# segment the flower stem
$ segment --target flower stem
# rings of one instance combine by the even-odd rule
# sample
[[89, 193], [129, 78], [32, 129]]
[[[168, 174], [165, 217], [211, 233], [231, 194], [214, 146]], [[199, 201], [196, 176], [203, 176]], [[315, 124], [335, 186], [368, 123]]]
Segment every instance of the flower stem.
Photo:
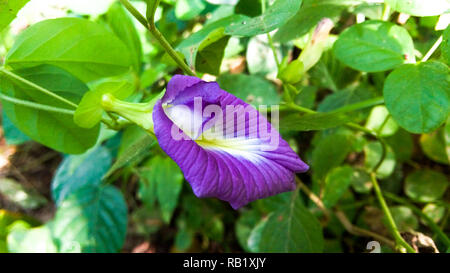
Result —
[[424, 62], [428, 60], [440, 45], [441, 44], [443, 40], [443, 36], [441, 35], [438, 39], [429, 50], [422, 59], [421, 62]]
[[410, 253], [416, 253], [416, 252], [403, 238], [398, 230], [392, 215], [386, 202], [383, 196], [380, 188], [376, 178], [376, 175], [373, 171], [370, 175], [372, 183], [374, 187], [375, 193], [377, 197], [380, 204], [381, 208], [385, 215], [387, 220], [387, 226], [390, 232], [394, 238], [396, 242], [397, 246], [401, 247], [400, 248], [401, 253], [402, 252], [406, 251]]
[[441, 239], [444, 244], [448, 247], [450, 247], [450, 240], [447, 236], [435, 222], [418, 208], [407, 200], [397, 196], [391, 193], [386, 192], [385, 194], [386, 198], [401, 204], [408, 207], [421, 218], [424, 219], [427, 224]]
[[74, 115], [75, 111], [62, 108], [45, 105], [29, 101], [27, 101], [8, 96], [0, 93], [0, 99], [10, 102], [14, 104], [34, 109], [39, 110], [50, 112], [53, 112], [66, 115]]
[[127, 0], [119, 0], [125, 7], [142, 25], [148, 29], [154, 38], [155, 38], [168, 54], [187, 75], [196, 76], [196, 75], [189, 67], [184, 61], [177, 53], [166, 39], [156, 27], [154, 20], [154, 15], [159, 4], [160, 0], [148, 0], [146, 4], [151, 5], [151, 9], [149, 10], [148, 15], [149, 21], [137, 11], [131, 3]]
[[78, 105], [54, 93], [32, 82], [27, 80], [12, 72], [3, 67], [1, 68], [0, 69], [0, 73], [4, 74], [8, 77], [12, 79], [16, 80], [37, 90], [68, 105], [74, 108], [78, 108]]

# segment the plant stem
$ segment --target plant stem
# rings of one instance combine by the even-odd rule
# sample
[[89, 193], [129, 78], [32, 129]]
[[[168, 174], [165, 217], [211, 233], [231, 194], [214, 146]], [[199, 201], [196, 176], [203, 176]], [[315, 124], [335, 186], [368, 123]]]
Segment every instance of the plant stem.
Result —
[[2, 67], [1, 69], [0, 67], [0, 73], [4, 74], [8, 77], [12, 79], [14, 79], [35, 89], [45, 94], [62, 102], [74, 108], [78, 108], [78, 105], [54, 93], [30, 81], [29, 81]]
[[22, 106], [34, 109], [39, 110], [50, 112], [53, 112], [61, 114], [70, 115], [74, 115], [75, 111], [62, 108], [45, 105], [33, 102], [23, 100], [12, 97], [2, 94], [0, 94], [0, 99], [16, 104]]
[[427, 61], [440, 45], [441, 44], [443, 40], [443, 36], [441, 35], [438, 39], [429, 50], [422, 59], [421, 62], [423, 62]]
[[[360, 131], [361, 131], [374, 137], [379, 139], [375, 132], [360, 125], [353, 122], [349, 122], [344, 125], [348, 127], [349, 128], [354, 129]], [[318, 113], [318, 112], [311, 109], [299, 106], [293, 103], [290, 103], [286, 105], [287, 108], [293, 110], [300, 112], [309, 114], [313, 114]], [[338, 108], [337, 112], [348, 112], [346, 111], [339, 111], [339, 109]]]
[[[363, 229], [353, 225], [350, 221], [346, 216], [345, 213], [340, 210], [336, 209], [334, 213], [345, 229], [350, 233], [358, 236], [371, 237], [384, 243], [385, 243], [395, 250], [395, 243], [389, 239], [383, 236], [368, 230]], [[304, 191], [306, 195], [310, 198], [310, 200], [314, 202], [320, 210], [324, 213], [325, 217], [329, 218], [331, 213], [326, 207], [323, 203], [321, 199], [308, 188], [300, 179], [296, 177], [297, 183], [300, 189]]]
[[131, 3], [126, 0], [120, 0], [120, 1], [129, 12], [145, 27], [148, 28], [148, 23], [146, 18], [140, 14], [140, 12], [136, 9], [134, 7]]
[[450, 247], [450, 240], [447, 236], [435, 222], [418, 208], [414, 205], [408, 201], [391, 193], [385, 192], [385, 196], [389, 199], [396, 202], [408, 207], [415, 213], [420, 217], [425, 220], [428, 226], [440, 237], [444, 244], [448, 247]]
[[143, 25], [149, 30], [152, 35], [159, 43], [169, 55], [185, 73], [191, 76], [197, 76], [189, 67], [184, 61], [177, 53], [166, 39], [156, 27], [154, 20], [154, 14], [159, 4], [160, 0], [151, 0], [147, 1], [148, 5], [150, 1], [156, 1], [152, 3], [152, 8], [149, 12], [148, 16], [151, 20], [149, 21], [136, 10], [127, 0], [119, 0], [131, 14]]
[[[278, 53], [277, 55], [276, 49], [273, 43], [272, 37], [271, 37], [270, 33], [267, 33], [268, 43], [273, 53], [274, 57], [278, 69], [279, 71], [281, 67], [280, 62], [278, 58]], [[266, 0], [261, 0], [261, 8], [262, 14], [264, 14], [266, 10]]]
[[382, 194], [381, 190], [377, 181], [376, 176], [374, 172], [372, 172], [370, 176], [371, 178], [372, 183], [374, 187], [375, 193], [377, 197], [380, 204], [381, 208], [385, 215], [387, 220], [387, 226], [388, 228], [395, 240], [397, 245], [404, 248], [407, 252], [412, 253], [416, 253], [416, 252], [403, 238], [398, 230], [392, 215], [384, 198]]

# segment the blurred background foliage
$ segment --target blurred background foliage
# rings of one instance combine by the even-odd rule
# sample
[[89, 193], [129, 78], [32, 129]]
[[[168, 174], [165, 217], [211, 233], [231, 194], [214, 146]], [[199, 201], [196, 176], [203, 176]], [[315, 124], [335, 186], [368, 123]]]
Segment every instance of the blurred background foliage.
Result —
[[[381, 210], [369, 174], [375, 168], [377, 178], [398, 229], [417, 252], [449, 251], [449, 199], [450, 121], [447, 110], [442, 112], [447, 122], [433, 121], [421, 126], [416, 115], [403, 109], [415, 105], [420, 94], [396, 105], [374, 103], [345, 115], [335, 115], [333, 111], [367, 101], [376, 102], [389, 83], [392, 90], [411, 88], [404, 81], [411, 81], [411, 85], [421, 84], [406, 67], [389, 73], [406, 59], [421, 59], [448, 26], [448, 14], [440, 16], [441, 12], [393, 9], [387, 12], [382, 1], [344, 0], [321, 0], [283, 1], [266, 7], [258, 0], [163, 0], [156, 13], [156, 25], [166, 38], [205, 79], [218, 81], [222, 88], [255, 105], [279, 105], [288, 93], [295, 105], [320, 112], [302, 117], [294, 111], [280, 107], [280, 130], [284, 137], [312, 168], [305, 174], [300, 174], [299, 190], [256, 201], [236, 211], [220, 200], [196, 198], [176, 164], [162, 152], [153, 138], [137, 126], [128, 126], [117, 133], [103, 125], [90, 129], [78, 129], [74, 139], [81, 139], [81, 146], [62, 140], [66, 131], [76, 127], [72, 120], [64, 121], [65, 127], [45, 136], [41, 133], [51, 127], [29, 129], [35, 113], [8, 110], [3, 101], [2, 136], [0, 144], [0, 252], [365, 252], [368, 241], [380, 241], [383, 252], [395, 252], [394, 240], [386, 227], [390, 223]], [[145, 101], [162, 91], [173, 74], [181, 72], [145, 28], [115, 0], [21, 0], [10, 1], [19, 12], [17, 18], [0, 17], [0, 55], [2, 62], [21, 32], [40, 21], [67, 16], [88, 19], [109, 32], [100, 41], [106, 45], [120, 39], [124, 45], [139, 84], [129, 101]], [[86, 75], [70, 66], [71, 74], [47, 64], [48, 67], [28, 68], [19, 75], [45, 87], [73, 93], [73, 102], [78, 103], [82, 93], [89, 89], [93, 74]], [[287, 85], [280, 81], [278, 62], [295, 60], [307, 46], [317, 25], [323, 18], [330, 18], [335, 26], [313, 66], [297, 80], [282, 78]], [[390, 56], [390, 61], [373, 62], [374, 56], [357, 49], [358, 34], [365, 31], [368, 44], [380, 38], [387, 43], [401, 42], [401, 48], [410, 56]], [[448, 39], [431, 57], [444, 63], [423, 63], [419, 68], [444, 77], [434, 79], [444, 87], [441, 106], [429, 105], [431, 111], [438, 111], [449, 100], [448, 69]], [[367, 22], [340, 33], [357, 22], [386, 17], [397, 25], [383, 30], [384, 24], [373, 28]], [[344, 125], [350, 121], [374, 133], [377, 137]], [[146, 1], [131, 1], [142, 14], [146, 13]], [[33, 77], [32, 68], [52, 76]], [[51, 115], [39, 112], [39, 119], [54, 120]], [[243, 17], [242, 25], [227, 26]], [[259, 27], [270, 27], [270, 23], [280, 26], [260, 31]], [[53, 150], [34, 142], [30, 138], [37, 139]], [[277, 29], [270, 38], [264, 33]], [[0, 0], [0, 9], [9, 2]], [[395, 1], [385, 1], [395, 7]], [[280, 59], [275, 61], [273, 50]], [[1, 88], [8, 91], [4, 81]], [[288, 86], [296, 92], [284, 90]]]

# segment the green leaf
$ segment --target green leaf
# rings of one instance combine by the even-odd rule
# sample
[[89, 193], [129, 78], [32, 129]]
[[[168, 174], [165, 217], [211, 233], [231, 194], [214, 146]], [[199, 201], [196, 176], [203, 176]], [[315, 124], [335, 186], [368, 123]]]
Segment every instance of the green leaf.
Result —
[[433, 222], [438, 223], [445, 215], [446, 211], [446, 207], [430, 203], [431, 204], [427, 204], [422, 210], [422, 212], [430, 218]]
[[30, 1], [28, 0], [0, 0], [0, 31], [1, 31], [9, 25], [14, 19], [19, 11], [24, 5]]
[[[17, 128], [34, 140], [44, 145], [63, 153], [76, 154], [82, 153], [91, 147], [96, 143], [99, 132], [99, 126], [89, 129], [84, 129], [77, 126], [73, 121], [73, 117], [70, 115], [34, 109], [19, 105], [3, 100], [2, 102], [4, 110], [6, 114]], [[74, 103], [78, 103], [82, 95], [87, 91], [87, 87], [83, 83], [66, 72], [56, 67], [48, 66], [45, 65], [14, 72], [18, 75], [67, 99]], [[32, 88], [17, 81], [10, 81], [3, 77], [0, 81], [0, 91], [5, 95], [19, 99], [67, 109], [67, 105], [55, 99], [43, 94]]]
[[192, 19], [197, 16], [205, 9], [206, 5], [203, 0], [177, 0], [175, 6], [175, 15], [181, 20], [188, 20]]
[[107, 172], [111, 165], [112, 157], [108, 149], [102, 146], [99, 146], [82, 155], [72, 155], [65, 158], [59, 166], [52, 181], [52, 196], [54, 201], [58, 205], [68, 196], [80, 188], [87, 185], [94, 186], [99, 186], [101, 183], [103, 175]]
[[36, 209], [41, 207], [46, 204], [47, 204], [47, 200], [41, 195], [33, 189], [26, 188], [21, 184], [16, 181], [8, 178], [0, 178], [0, 194], [8, 200], [13, 202], [21, 207], [25, 209]]
[[442, 48], [441, 50], [444, 61], [449, 65], [450, 65], [450, 24], [445, 30], [443, 34], [443, 39]]
[[59, 246], [59, 251], [64, 252], [73, 251], [74, 244], [78, 246], [81, 252], [92, 252], [109, 253], [118, 252], [122, 247], [125, 239], [127, 224], [127, 207], [124, 199], [120, 191], [111, 186], [94, 187], [92, 186], [85, 186], [68, 196], [60, 205], [51, 226], [53, 235]]
[[118, 157], [113, 165], [109, 170], [104, 176], [104, 178], [109, 177], [113, 173], [119, 169], [123, 167], [137, 159], [141, 158], [141, 156], [149, 152], [152, 146], [156, 143], [154, 138], [147, 134], [142, 134], [132, 142], [130, 141], [126, 143], [132, 143], [131, 145], [127, 145], [125, 149], [122, 146]]
[[219, 41], [221, 36], [225, 37], [229, 34], [220, 29], [226, 28], [229, 25], [234, 22], [239, 23], [243, 21], [248, 17], [240, 15], [233, 15], [228, 17], [221, 19], [205, 25], [202, 29], [194, 33], [187, 38], [182, 41], [176, 48], [178, 50], [184, 55], [186, 59], [188, 64], [192, 67], [196, 64], [197, 56], [199, 48], [203, 43], [204, 46], [211, 44], [208, 40], [213, 41]]
[[14, 253], [54, 253], [58, 252], [57, 246], [53, 240], [52, 236], [51, 231], [47, 225], [35, 228], [28, 229], [18, 225], [12, 227], [10, 232], [7, 238], [7, 243], [9, 252]]
[[414, 45], [411, 37], [405, 29], [392, 23], [381, 21], [370, 20], [363, 23], [354, 25], [350, 27], [341, 33], [333, 48], [336, 56], [340, 61], [357, 70], [368, 72], [376, 72], [389, 70], [397, 67], [402, 64], [415, 61], [414, 52]]
[[142, 47], [140, 38], [138, 33], [132, 20], [128, 14], [128, 12], [124, 9], [120, 3], [116, 2], [117, 3], [112, 4], [107, 13], [106, 16], [108, 24], [111, 28], [117, 37], [128, 47], [128, 51], [131, 56], [133, 62], [133, 66], [136, 72], [139, 72], [141, 69], [142, 55]]
[[297, 59], [293, 61], [286, 65], [286, 67], [282, 68], [278, 76], [279, 79], [286, 83], [293, 84], [300, 82], [304, 75], [304, 63]]
[[385, 139], [388, 144], [392, 149], [394, 151], [396, 160], [400, 163], [403, 162], [408, 161], [411, 157], [413, 153], [414, 143], [413, 144], [413, 139], [411, 134], [402, 129], [399, 129], [395, 134]]
[[328, 172], [335, 167], [339, 166], [345, 159], [347, 155], [351, 150], [352, 138], [346, 134], [337, 133], [328, 135], [320, 139], [313, 151], [312, 156], [312, 168], [314, 172], [314, 176], [319, 180], [325, 177]]
[[446, 148], [447, 157], [449, 162], [450, 162], [450, 117], [449, 117], [445, 126], [444, 132], [444, 136]]
[[79, 126], [83, 128], [91, 128], [99, 124], [104, 113], [101, 103], [102, 97], [105, 94], [110, 94], [119, 99], [124, 99], [130, 96], [133, 92], [135, 88], [132, 74], [128, 73], [121, 76], [103, 79], [94, 83], [90, 86], [91, 91], [86, 93], [79, 104], [74, 115], [74, 122]]
[[281, 129], [296, 131], [305, 131], [322, 130], [337, 127], [349, 122], [351, 119], [349, 116], [342, 113], [316, 113], [314, 114], [308, 114], [301, 116], [297, 114], [292, 114], [286, 117], [281, 119], [280, 126]]
[[353, 168], [349, 166], [342, 166], [332, 169], [327, 175], [325, 181], [325, 187], [323, 195], [322, 200], [324, 204], [327, 208], [332, 208], [339, 200], [347, 190], [351, 184], [354, 173]]
[[393, 10], [415, 16], [433, 16], [442, 14], [450, 12], [450, 2], [447, 0], [429, 0], [425, 1], [421, 0], [385, 0], [386, 4], [388, 4]]
[[[414, 230], [418, 228], [419, 224], [417, 217], [413, 214], [413, 211], [409, 208], [405, 206], [393, 206], [395, 207], [390, 207], [390, 210], [394, 219], [394, 221], [397, 226], [399, 231], [402, 232]], [[383, 220], [386, 224], [387, 221], [386, 218], [384, 215]]]
[[26, 68], [42, 64], [49, 64], [57, 66], [64, 69], [80, 79], [86, 82], [101, 78], [120, 74], [126, 72], [132, 64], [132, 62], [126, 46], [115, 36], [105, 28], [89, 20], [77, 18], [60, 18], [56, 19], [46, 20], [38, 23], [25, 30], [18, 38], [6, 57], [6, 64], [16, 69]]
[[370, 193], [370, 192], [372, 188], [372, 183], [370, 177], [370, 176], [365, 170], [354, 168], [353, 170], [353, 174], [351, 179], [351, 183], [354, 190], [358, 193], [366, 194]]
[[439, 163], [446, 164], [450, 164], [449, 156], [447, 155], [444, 131], [444, 128], [441, 128], [429, 134], [422, 134], [420, 138], [420, 145], [423, 151], [427, 157]]
[[[250, 236], [249, 240], [257, 241], [257, 252], [272, 252], [295, 253], [322, 252], [324, 241], [321, 226], [317, 219], [312, 215], [297, 196], [298, 193], [293, 193], [290, 202], [278, 210], [270, 214], [263, 225], [257, 225]], [[255, 240], [255, 233], [259, 233], [259, 240]]]
[[242, 14], [251, 17], [255, 17], [261, 15], [262, 12], [261, 7], [261, 0], [239, 0], [239, 1], [235, 7], [234, 12], [237, 14]]
[[450, 113], [450, 90], [449, 86], [450, 80], [449, 68], [444, 64], [434, 61], [416, 64], [406, 64], [393, 71], [386, 79], [383, 90], [386, 106], [397, 123], [406, 130], [413, 133], [427, 133], [435, 130], [445, 122]]
[[19, 145], [25, 143], [25, 142], [30, 140], [30, 138], [19, 130], [11, 121], [8, 117], [3, 110], [2, 121], [2, 125], [6, 142], [9, 145]]
[[220, 67], [224, 56], [225, 49], [228, 43], [230, 36], [224, 36], [224, 28], [219, 28], [209, 34], [207, 38], [199, 45], [196, 61], [196, 66], [197, 71], [214, 75], [218, 75], [220, 71]]
[[[382, 143], [373, 141], [364, 146], [365, 162], [365, 166], [368, 171], [372, 171], [373, 169], [379, 162], [382, 158], [383, 150]], [[377, 177], [381, 179], [387, 178], [394, 172], [396, 161], [395, 155], [391, 147], [387, 146], [387, 150], [384, 159], [379, 167], [376, 172]]]
[[175, 244], [174, 242], [175, 248], [179, 251], [184, 252], [190, 248], [194, 239], [194, 233], [190, 230], [185, 227], [181, 227], [183, 228], [179, 228], [175, 237]]
[[[364, 86], [359, 87], [349, 86], [350, 84], [354, 84], [360, 75], [360, 72], [352, 69], [336, 58], [332, 50], [325, 51], [318, 63], [310, 69], [308, 74], [311, 76], [311, 80], [314, 85], [332, 90], [338, 94], [342, 92], [346, 92], [349, 95], [354, 92], [354, 96], [363, 97], [372, 95], [371, 94], [370, 90]], [[325, 97], [323, 102], [327, 100], [327, 99], [335, 94]]]
[[296, 14], [300, 7], [302, 2], [301, 0], [276, 0], [266, 11], [265, 13], [261, 15], [256, 17], [250, 18], [240, 23], [233, 23], [229, 25], [226, 29], [226, 33], [231, 35], [238, 36], [253, 36], [270, 32], [282, 26], [291, 18]]
[[[154, 200], [146, 200], [146, 197], [150, 197], [150, 199], [154, 199], [155, 192], [162, 212], [163, 220], [169, 224], [174, 210], [177, 206], [178, 202], [178, 198], [182, 188], [184, 178], [182, 172], [174, 161], [167, 157], [154, 156], [146, 165], [151, 169], [145, 171], [145, 175], [143, 180], [141, 179], [139, 192], [141, 200], [146, 204], [148, 201], [150, 208]], [[149, 193], [152, 196], [148, 196]]]
[[325, 97], [320, 103], [318, 107], [318, 112], [330, 112], [337, 109], [366, 100], [370, 99], [374, 97], [374, 92], [372, 89], [365, 86], [361, 86], [354, 88], [350, 88], [343, 90], [338, 91]]
[[280, 101], [280, 97], [277, 93], [275, 86], [268, 81], [263, 78], [256, 76], [251, 76], [243, 74], [225, 74], [219, 77], [217, 81], [222, 89], [227, 91], [231, 93], [256, 107], [260, 105], [278, 105]]
[[372, 110], [367, 120], [365, 127], [370, 130], [375, 131], [379, 136], [386, 137], [395, 134], [398, 129], [397, 123], [393, 120], [385, 106], [380, 105], [372, 108]]
[[303, 5], [293, 17], [279, 29], [279, 31], [275, 34], [274, 39], [283, 43], [302, 36], [310, 31], [318, 22], [324, 18], [329, 18], [336, 22], [339, 18], [340, 14], [349, 7], [355, 5], [359, 4], [364, 1], [358, 0], [303, 0]]
[[420, 202], [431, 202], [441, 198], [445, 192], [447, 188], [449, 183], [447, 177], [443, 174], [433, 170], [426, 169], [422, 170], [417, 170], [407, 176], [405, 182], [405, 192], [408, 197], [415, 201]]
[[251, 250], [248, 245], [248, 241], [251, 233], [253, 229], [261, 218], [261, 214], [254, 210], [249, 210], [243, 212], [238, 219], [235, 224], [235, 231], [237, 239], [241, 247], [246, 251], [251, 251]]

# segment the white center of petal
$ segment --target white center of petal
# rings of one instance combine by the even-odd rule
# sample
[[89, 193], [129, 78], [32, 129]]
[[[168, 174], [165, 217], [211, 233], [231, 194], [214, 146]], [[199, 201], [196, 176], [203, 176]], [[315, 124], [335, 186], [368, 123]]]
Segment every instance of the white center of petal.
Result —
[[180, 105], [172, 106], [168, 105], [170, 106], [166, 106], [164, 110], [166, 114], [172, 121], [176, 125], [187, 135], [192, 139], [196, 139], [200, 136], [201, 132], [203, 119], [202, 117], [202, 113], [197, 113], [196, 111], [192, 111], [189, 107], [185, 105]]

